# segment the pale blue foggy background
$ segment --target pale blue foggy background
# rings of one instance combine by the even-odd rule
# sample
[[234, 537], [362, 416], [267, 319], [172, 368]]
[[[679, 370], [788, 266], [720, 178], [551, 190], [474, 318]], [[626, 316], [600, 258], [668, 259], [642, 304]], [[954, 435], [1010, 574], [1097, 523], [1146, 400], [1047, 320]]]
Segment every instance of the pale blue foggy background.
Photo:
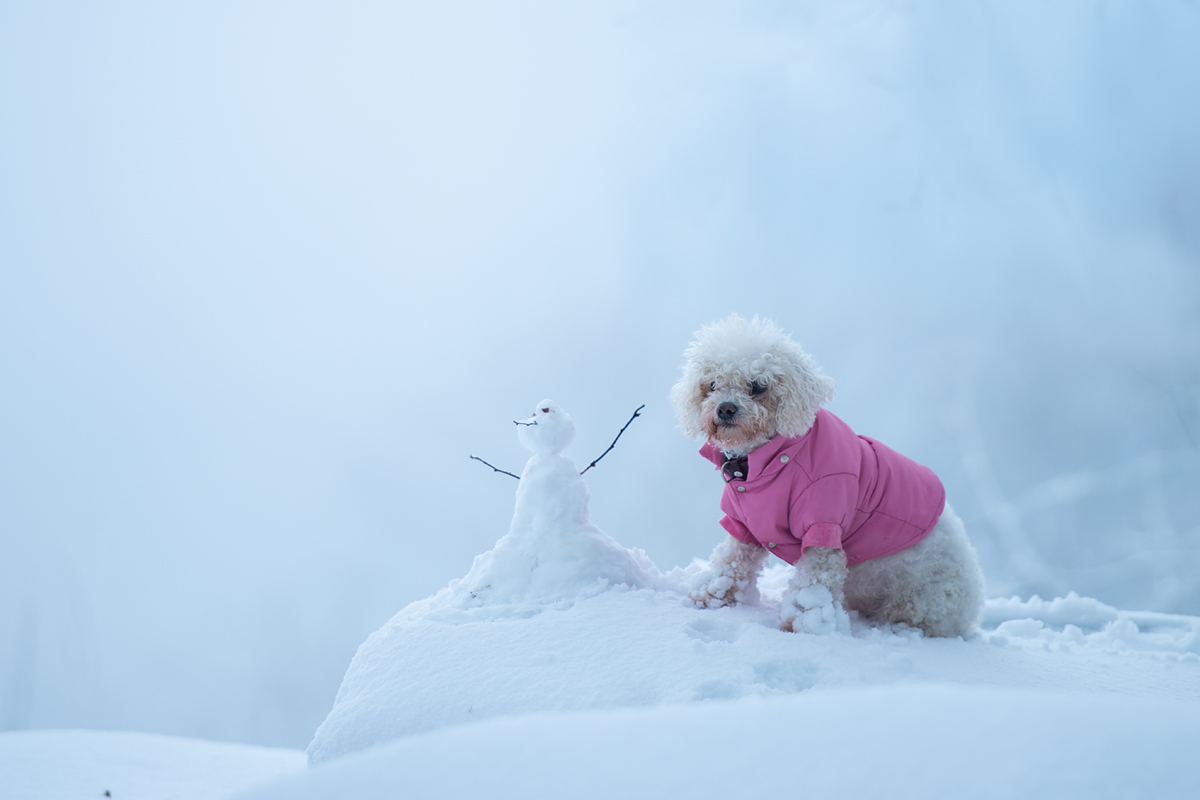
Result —
[[773, 316], [839, 380], [836, 414], [938, 471], [980, 550], [991, 595], [1080, 592], [1122, 607], [1200, 614], [1200, 6], [1178, 2], [281, 3], [5, 3], [0, 17], [0, 728], [102, 727], [302, 747], [326, 713], [356, 646], [405, 604], [444, 587], [507, 530], [516, 482], [468, 460], [470, 453], [517, 472], [526, 460], [511, 423], [549, 395], [577, 420], [576, 463], [598, 456], [639, 403], [647, 410], [590, 478], [593, 520], [625, 545], [643, 547], [663, 570], [707, 553], [719, 539], [718, 482], [676, 427], [665, 398], [693, 330], [732, 311]]

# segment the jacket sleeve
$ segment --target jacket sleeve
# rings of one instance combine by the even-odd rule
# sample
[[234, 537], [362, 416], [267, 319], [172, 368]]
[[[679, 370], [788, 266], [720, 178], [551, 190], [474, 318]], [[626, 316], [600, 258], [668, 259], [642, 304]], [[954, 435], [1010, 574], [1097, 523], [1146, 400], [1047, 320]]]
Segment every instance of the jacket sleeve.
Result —
[[753, 544], [760, 544], [750, 531], [747, 526], [732, 517], [727, 515], [722, 518], [719, 524], [733, 537], [744, 543]]
[[789, 526], [794, 537], [800, 539], [803, 551], [813, 546], [843, 549], [842, 540], [852, 521], [856, 511], [858, 492], [858, 476], [848, 473], [839, 473], [820, 478], [808, 487], [793, 501], [789, 514]]

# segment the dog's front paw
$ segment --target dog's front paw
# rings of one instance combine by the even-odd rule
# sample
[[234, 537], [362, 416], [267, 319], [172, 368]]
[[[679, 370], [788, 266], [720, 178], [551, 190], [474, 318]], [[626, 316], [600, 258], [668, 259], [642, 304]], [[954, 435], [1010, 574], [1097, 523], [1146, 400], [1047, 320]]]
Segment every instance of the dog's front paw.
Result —
[[723, 572], [707, 572], [693, 578], [691, 590], [687, 595], [692, 604], [699, 608], [718, 608], [734, 605], [741, 602], [754, 602], [758, 597], [753, 577], [741, 577]]
[[692, 588], [686, 595], [695, 607], [702, 608], [717, 608], [736, 604], [737, 583], [731, 576], [721, 573], [708, 573], [699, 576], [693, 581]]
[[743, 603], [756, 603], [759, 599], [757, 580], [767, 553], [766, 549], [756, 545], [748, 545], [730, 536], [715, 549], [707, 567], [693, 577], [687, 597], [692, 604], [701, 608], [717, 608]]
[[783, 599], [781, 618], [781, 628], [786, 631], [824, 635], [837, 632], [850, 633], [850, 623], [849, 616], [840, 602], [835, 601], [828, 587], [818, 584], [814, 584], [786, 593]]

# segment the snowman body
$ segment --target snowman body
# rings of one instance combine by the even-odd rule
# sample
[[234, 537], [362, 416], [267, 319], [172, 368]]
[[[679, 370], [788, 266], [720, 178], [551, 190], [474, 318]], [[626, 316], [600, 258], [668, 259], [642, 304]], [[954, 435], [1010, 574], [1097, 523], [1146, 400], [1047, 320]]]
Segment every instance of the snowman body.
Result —
[[467, 590], [462, 596], [464, 606], [527, 601], [544, 602], [573, 597], [619, 585], [635, 588], [652, 588], [661, 576], [642, 551], [626, 549], [590, 522], [589, 513], [590, 490], [572, 461], [561, 453], [574, 439], [575, 427], [570, 417], [551, 400], [543, 400], [529, 419], [518, 423], [518, 439], [534, 453], [523, 470], [516, 496], [516, 505], [509, 532], [499, 540], [493, 550], [478, 556], [459, 588]]

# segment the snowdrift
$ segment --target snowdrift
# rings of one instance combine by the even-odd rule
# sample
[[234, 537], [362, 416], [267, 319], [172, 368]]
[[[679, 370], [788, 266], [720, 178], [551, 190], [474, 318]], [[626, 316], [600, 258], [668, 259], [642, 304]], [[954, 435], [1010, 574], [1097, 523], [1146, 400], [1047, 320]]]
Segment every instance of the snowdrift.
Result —
[[1121, 612], [1093, 600], [1073, 596], [1055, 601], [993, 600], [986, 606], [985, 629], [967, 641], [922, 639], [912, 631], [889, 632], [854, 623], [852, 635], [809, 636], [778, 631], [778, 599], [786, 582], [786, 569], [776, 568], [768, 575], [761, 605], [706, 611], [685, 607], [679, 594], [669, 591], [613, 589], [576, 602], [522, 609], [526, 614], [450, 618], [430, 612], [429, 604], [408, 608], [365, 642], [352, 663], [335, 704], [307, 750], [312, 765], [413, 734], [494, 717], [540, 712], [646, 706], [756, 697], [773, 699], [817, 689], [931, 681], [976, 686], [1053, 690], [1134, 697], [1200, 700], [1200, 620], [1192, 617]]

